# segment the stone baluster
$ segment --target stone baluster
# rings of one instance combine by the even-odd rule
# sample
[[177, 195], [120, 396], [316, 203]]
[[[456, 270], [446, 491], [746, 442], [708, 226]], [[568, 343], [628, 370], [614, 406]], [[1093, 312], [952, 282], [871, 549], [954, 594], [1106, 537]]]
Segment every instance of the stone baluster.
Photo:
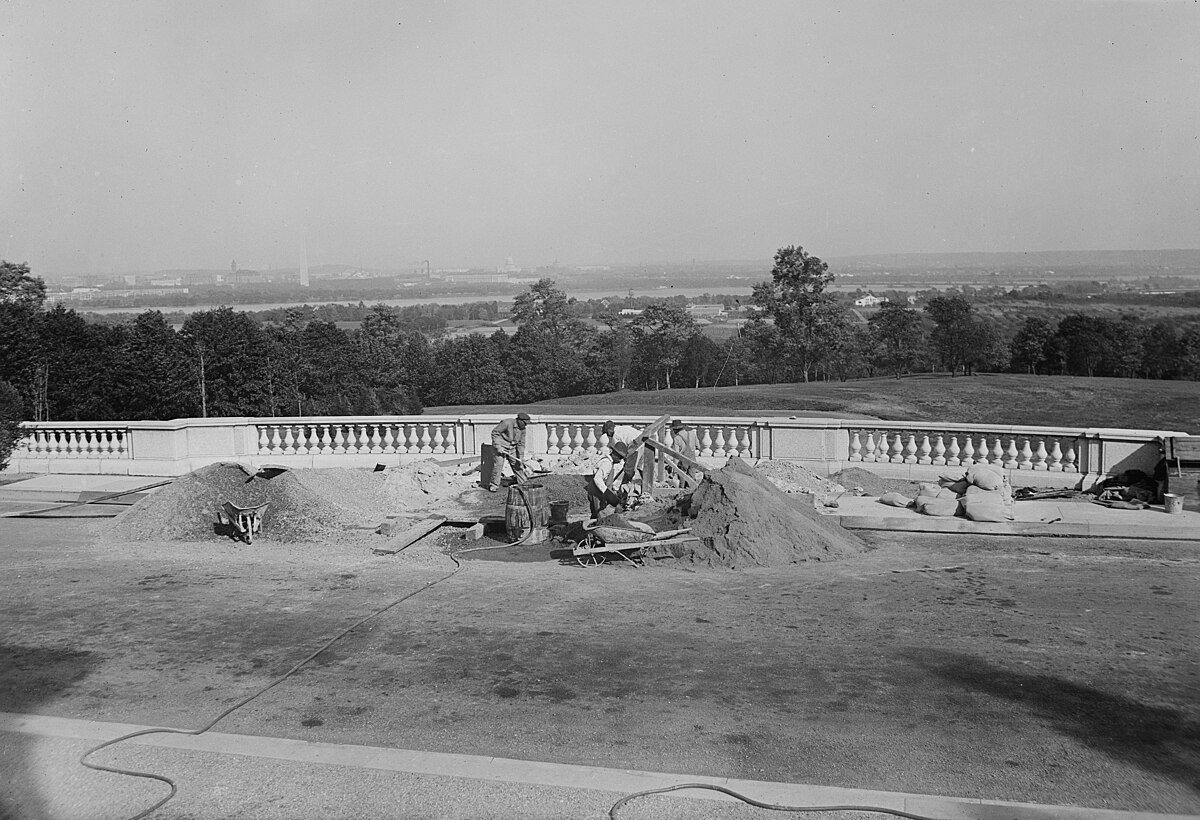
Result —
[[1033, 469], [1034, 465], [1034, 452], [1030, 445], [1030, 439], [1026, 437], [1022, 440], [1022, 445], [1017, 458], [1017, 470], [1023, 469], [1028, 470]]
[[431, 450], [429, 435], [429, 430], [427, 425], [421, 425], [420, 429], [419, 448], [419, 453], [429, 453]]
[[270, 448], [269, 452], [276, 455], [282, 453], [282, 438], [281, 438], [278, 425], [270, 425]]
[[370, 426], [370, 433], [368, 441], [369, 451], [373, 454], [377, 454], [382, 453], [382, 436], [380, 435], [378, 423]]
[[307, 455], [315, 454], [319, 452], [320, 446], [317, 427], [314, 425], [309, 425], [302, 428], [303, 434], [303, 443], [302, 452]]
[[270, 441], [266, 425], [261, 425], [257, 428], [259, 429], [258, 452], [260, 454], [267, 454], [270, 450]]
[[928, 465], [932, 464], [932, 453], [933, 449], [928, 434], [923, 434], [919, 445], [917, 449], [917, 463], [923, 465]]
[[69, 433], [66, 450], [68, 455], [75, 455], [77, 452], [79, 447], [77, 438], [76, 431], [72, 429]]
[[339, 423], [335, 425], [335, 430], [333, 440], [333, 454], [344, 454], [347, 452], [346, 439], [344, 433], [344, 429], [342, 424]]
[[863, 461], [862, 450], [863, 446], [860, 437], [859, 430], [854, 430], [851, 436], [848, 461]]
[[910, 433], [907, 437], [903, 452], [903, 463], [917, 463], [917, 446], [914, 433]]
[[573, 455], [581, 451], [584, 446], [584, 425], [572, 425], [571, 432], [571, 438], [569, 444], [568, 455]]
[[386, 454], [394, 454], [397, 450], [395, 432], [394, 434], [395, 426], [389, 423], [384, 426], [383, 445], [383, 452]]
[[439, 424], [435, 426], [435, 430], [433, 438], [433, 452], [437, 454], [441, 454], [446, 452], [445, 445], [445, 437], [444, 437], [442, 425]]
[[946, 460], [945, 462], [947, 466], [959, 466], [961, 462], [960, 458], [961, 452], [957, 434], [949, 434], [949, 444], [946, 451]]
[[1073, 442], [1068, 441], [1066, 451], [1063, 455], [1062, 462], [1062, 472], [1074, 473], [1078, 472], [1076, 461], [1076, 452]]
[[[1017, 436], [1010, 436], [1007, 446], [1003, 449], [1002, 466], [1006, 469], [1013, 469], [1017, 468], [1019, 453], [1016, 445], [1017, 441]], [[998, 438], [997, 443], [1000, 443]]]
[[901, 432], [896, 432], [892, 441], [890, 449], [890, 457], [889, 461], [892, 463], [904, 463], [904, 444]]
[[969, 467], [974, 463], [974, 458], [975, 450], [973, 442], [973, 436], [967, 433], [964, 437], [964, 443], [961, 451], [960, 462], [960, 466]]
[[701, 449], [700, 456], [705, 457], [711, 457], [713, 454], [713, 442], [711, 437], [709, 428], [705, 426], [703, 434], [700, 440]]
[[447, 423], [445, 433], [445, 452], [459, 454], [458, 441], [455, 425]]
[[286, 425], [283, 427], [282, 446], [283, 455], [291, 455], [296, 453], [295, 440], [293, 433], [293, 429], [291, 425]]
[[1054, 438], [1046, 460], [1046, 469], [1049, 471], [1058, 472], [1062, 470], [1062, 463], [1063, 455], [1058, 438]]
[[738, 455], [742, 457], [749, 458], [753, 457], [753, 431], [748, 427], [746, 428], [741, 428], [740, 431]]
[[585, 433], [583, 441], [583, 452], [590, 454], [597, 451], [597, 441], [594, 425], [585, 425]]
[[944, 439], [944, 434], [937, 434], [933, 443], [930, 464], [937, 466], [943, 466], [947, 464], [947, 450]]
[[874, 431], [868, 431], [866, 440], [863, 451], [862, 461], [867, 462], [872, 462], [876, 461], [877, 453], [877, 446]]
[[1036, 471], [1039, 470], [1047, 470], [1049, 455], [1046, 449], [1044, 437], [1039, 437], [1037, 449], [1033, 452], [1033, 460], [1032, 469]]
[[724, 457], [727, 455], [724, 429], [718, 426], [715, 430], [716, 435], [713, 444], [713, 455], [716, 457]]
[[329, 454], [333, 452], [333, 441], [329, 430], [330, 424], [321, 424], [320, 445], [319, 453], [324, 454]]
[[999, 466], [1003, 466], [1004, 462], [1004, 450], [1001, 443], [1001, 439], [998, 435], [994, 442], [991, 454], [990, 463]]

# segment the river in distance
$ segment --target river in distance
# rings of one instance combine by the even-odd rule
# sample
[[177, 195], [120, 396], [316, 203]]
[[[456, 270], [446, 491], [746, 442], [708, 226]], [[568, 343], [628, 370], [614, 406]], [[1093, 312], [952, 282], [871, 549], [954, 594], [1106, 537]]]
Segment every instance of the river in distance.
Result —
[[[463, 304], [492, 301], [511, 302], [514, 297], [512, 293], [484, 295], [451, 295], [410, 298], [363, 300], [368, 305], [382, 304], [395, 307], [403, 307], [421, 304]], [[678, 296], [694, 298], [707, 294], [730, 295], [747, 300], [751, 293], [750, 285], [731, 285], [702, 288], [685, 288], [667, 287], [633, 292], [638, 298], [648, 296], [666, 298]], [[140, 313], [149, 310], [158, 310], [164, 313], [192, 313], [214, 309], [223, 305], [217, 304], [207, 304], [172, 307], [163, 306], [149, 307], [88, 307], [84, 305], [75, 306], [78, 311], [100, 314]], [[261, 304], [229, 305], [233, 310], [251, 312], [307, 305], [314, 306], [325, 304], [357, 304], [358, 300], [348, 299], [299, 301]], [[629, 292], [617, 293], [607, 291], [571, 291], [569, 295], [581, 300], [609, 298], [624, 299]]]

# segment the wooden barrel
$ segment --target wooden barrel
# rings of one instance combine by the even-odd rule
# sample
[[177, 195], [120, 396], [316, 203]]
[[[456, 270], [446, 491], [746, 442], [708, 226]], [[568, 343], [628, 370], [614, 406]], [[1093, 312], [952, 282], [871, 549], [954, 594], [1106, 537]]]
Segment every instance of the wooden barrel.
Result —
[[505, 512], [506, 529], [510, 540], [515, 541], [529, 535], [525, 543], [540, 543], [550, 539], [548, 527], [549, 515], [548, 494], [545, 487], [535, 484], [510, 485]]

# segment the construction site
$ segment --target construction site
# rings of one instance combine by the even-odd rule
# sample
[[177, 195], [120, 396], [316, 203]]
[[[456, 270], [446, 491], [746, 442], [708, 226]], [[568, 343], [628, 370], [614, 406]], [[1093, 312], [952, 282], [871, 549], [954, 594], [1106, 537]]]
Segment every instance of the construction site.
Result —
[[1140, 471], [1082, 488], [1021, 488], [1015, 470], [946, 467], [934, 482], [851, 466], [826, 475], [787, 459], [698, 458], [671, 447], [666, 415], [638, 428], [617, 505], [596, 516], [588, 484], [613, 449], [607, 437], [573, 454], [517, 459], [493, 476], [494, 455], [401, 459], [399, 463], [319, 469], [231, 459], [162, 480], [131, 476], [83, 492], [51, 491], [51, 475], [0, 486], [6, 522], [0, 719], [7, 784], [0, 790], [0, 817], [8, 818], [197, 817], [757, 817], [805, 807], [820, 817], [1047, 818], [1195, 816], [1200, 810], [1200, 684], [1194, 603], [1200, 590], [1200, 511], [1168, 509], [1176, 496], [1139, 497]]

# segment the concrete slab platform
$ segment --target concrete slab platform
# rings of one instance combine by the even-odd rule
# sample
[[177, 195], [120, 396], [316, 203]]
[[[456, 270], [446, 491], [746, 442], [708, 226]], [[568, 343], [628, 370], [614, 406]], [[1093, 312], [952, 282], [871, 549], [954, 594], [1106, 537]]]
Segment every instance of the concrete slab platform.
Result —
[[[59, 474], [45, 474], [0, 485], [0, 501], [29, 502], [64, 502], [87, 501], [118, 493], [130, 493], [161, 484], [165, 479], [143, 476]], [[132, 503], [154, 489], [146, 489], [142, 492], [123, 495], [114, 500], [124, 503]]]
[[847, 529], [858, 529], [972, 534], [1107, 537], [1127, 539], [1200, 541], [1200, 513], [1192, 511], [1168, 514], [1159, 506], [1141, 510], [1118, 510], [1087, 502], [1057, 499], [1013, 502], [1014, 521], [998, 523], [975, 522], [959, 517], [938, 517], [923, 515], [911, 509], [893, 507], [879, 503], [878, 498], [869, 496], [853, 497], [839, 498], [839, 508], [825, 511]]
[[[345, 771], [387, 771], [439, 778], [428, 786], [437, 791], [455, 790], [460, 803], [470, 800], [461, 784], [467, 781], [518, 784], [542, 788], [579, 789], [602, 793], [587, 816], [598, 814], [619, 796], [688, 783], [715, 784], [769, 803], [804, 807], [825, 806], [883, 807], [893, 811], [952, 820], [1181, 820], [1185, 815], [1003, 801], [682, 774], [370, 746], [315, 742], [271, 737], [209, 732], [199, 735], [173, 734], [146, 734], [128, 741], [132, 747], [155, 749], [160, 757], [171, 750], [204, 754], [208, 759], [195, 759], [183, 784], [189, 791], [200, 791], [204, 772], [226, 756], [285, 764], [273, 772], [273, 780], [286, 779], [300, 789], [316, 775], [316, 767], [337, 767]], [[0, 712], [0, 734], [79, 740], [95, 743], [152, 727], [147, 726]], [[697, 790], [670, 792], [671, 801], [686, 799], [684, 816], [690, 818], [725, 817], [727, 813], [708, 810], [733, 799], [717, 792]], [[59, 757], [55, 782], [64, 784], [84, 771], [71, 758]], [[378, 806], [361, 802], [362, 816], [396, 816], [395, 806], [384, 802]], [[262, 788], [253, 781], [253, 768], [245, 766], [248, 783], [224, 782], [223, 789]], [[844, 811], [805, 813], [826, 820], [848, 816]], [[129, 790], [130, 784], [109, 780], [102, 784], [109, 790]], [[105, 798], [103, 793], [91, 792], [91, 806]], [[431, 816], [462, 816], [461, 810]], [[395, 798], [386, 792], [378, 797], [385, 802]], [[527, 811], [505, 816], [538, 816]], [[631, 806], [629, 816], [648, 816], [637, 812]], [[655, 807], [660, 816], [667, 816], [659, 803]], [[93, 762], [116, 763], [109, 757]], [[371, 799], [369, 793], [362, 793], [360, 800]], [[161, 770], [170, 758], [154, 767]]]

